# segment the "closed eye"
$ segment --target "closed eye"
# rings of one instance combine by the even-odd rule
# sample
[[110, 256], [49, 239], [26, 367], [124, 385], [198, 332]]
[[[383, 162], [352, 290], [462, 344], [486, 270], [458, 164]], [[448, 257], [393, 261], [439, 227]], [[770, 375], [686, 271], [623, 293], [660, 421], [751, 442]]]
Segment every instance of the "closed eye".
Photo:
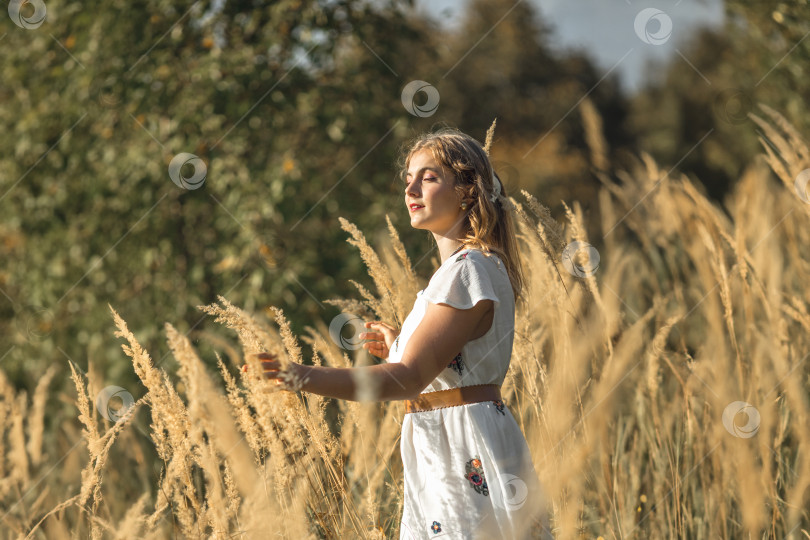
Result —
[[[423, 177], [423, 181], [435, 181], [439, 179], [436, 177]], [[403, 180], [403, 183], [407, 185], [409, 182], [409, 180], [407, 178]]]

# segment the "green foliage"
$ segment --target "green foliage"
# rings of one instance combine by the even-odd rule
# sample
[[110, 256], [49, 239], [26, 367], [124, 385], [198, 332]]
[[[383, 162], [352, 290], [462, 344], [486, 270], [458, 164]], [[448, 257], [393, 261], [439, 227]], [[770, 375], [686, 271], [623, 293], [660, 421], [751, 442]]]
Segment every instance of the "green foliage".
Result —
[[[18, 384], [30, 386], [43, 366], [70, 358], [85, 366], [91, 360], [110, 380], [123, 384], [130, 376], [110, 330], [108, 303], [120, 310], [149, 350], [166, 352], [159, 330], [169, 320], [182, 331], [198, 332], [208, 325], [193, 306], [211, 302], [218, 293], [254, 312], [271, 305], [284, 306], [297, 332], [317, 317], [328, 321], [334, 315], [322, 301], [330, 297], [358, 295], [348, 282], [365, 273], [346, 253], [345, 235], [337, 225], [337, 216], [349, 217], [361, 227], [380, 228], [389, 213], [409, 246], [429, 251], [424, 232], [409, 230], [394, 163], [403, 139], [438, 122], [456, 125], [482, 137], [492, 118], [500, 116], [499, 131], [519, 136], [553, 124], [573, 104], [570, 97], [549, 100], [553, 106], [526, 110], [547, 84], [583, 88], [575, 79], [594, 80], [594, 70], [580, 57], [569, 68], [554, 60], [543, 43], [522, 43], [535, 30], [531, 16], [505, 20], [501, 40], [494, 35], [472, 48], [467, 30], [452, 38], [453, 47], [441, 49], [448, 39], [405, 11], [405, 1], [376, 7], [360, 2], [282, 1], [259, 7], [247, 2], [226, 2], [218, 12], [211, 3], [113, 2], [89, 10], [79, 3], [51, 1], [47, 3], [47, 21], [37, 29], [22, 29], [6, 21], [4, 80], [0, 117], [9, 128], [0, 134], [5, 152], [2, 157], [0, 248], [2, 252], [0, 319], [4, 368]], [[416, 79], [432, 81], [443, 94], [439, 116], [418, 119], [403, 108], [399, 97], [406, 82]], [[183, 190], [168, 178], [170, 160], [185, 151], [203, 160], [208, 172], [200, 189]], [[501, 97], [492, 83], [504, 75], [481, 65], [495, 50], [508, 82]], [[473, 4], [469, 30], [504, 5]], [[523, 98], [515, 101], [505, 89], [514, 87]], [[525, 55], [543, 67], [527, 69]], [[471, 51], [453, 72], [448, 71], [467, 50]], [[196, 171], [187, 164], [181, 173], [189, 177]], [[480, 95], [496, 96], [482, 107]], [[431, 272], [424, 262], [419, 270], [426, 276]]]

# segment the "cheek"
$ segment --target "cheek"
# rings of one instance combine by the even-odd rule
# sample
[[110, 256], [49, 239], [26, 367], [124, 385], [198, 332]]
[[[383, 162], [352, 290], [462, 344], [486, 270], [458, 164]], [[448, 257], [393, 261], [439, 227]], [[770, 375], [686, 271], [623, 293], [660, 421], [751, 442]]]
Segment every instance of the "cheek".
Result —
[[450, 207], [455, 205], [456, 201], [456, 195], [452, 189], [442, 188], [435, 188], [435, 187], [428, 192], [424, 193], [434, 206], [441, 207]]

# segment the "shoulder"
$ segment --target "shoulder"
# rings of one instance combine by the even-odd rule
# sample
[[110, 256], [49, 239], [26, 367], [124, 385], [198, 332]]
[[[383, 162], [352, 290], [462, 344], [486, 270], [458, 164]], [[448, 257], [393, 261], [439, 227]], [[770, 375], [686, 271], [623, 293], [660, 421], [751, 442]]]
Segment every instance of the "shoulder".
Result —
[[508, 282], [508, 273], [504, 264], [495, 253], [487, 253], [475, 248], [468, 248], [456, 254], [449, 260], [436, 272], [431, 280], [446, 282], [451, 281], [460, 281], [464, 283], [474, 282], [488, 282], [496, 286], [502, 282]]
[[433, 304], [443, 303], [455, 308], [465, 310], [477, 305], [483, 300], [490, 300], [498, 304], [500, 296], [504, 294], [503, 283], [508, 280], [505, 275], [500, 275], [496, 260], [475, 249], [467, 249], [461, 251], [445, 261], [441, 268], [433, 276], [427, 286], [422, 292], [422, 298]]
[[477, 266], [482, 266], [491, 269], [503, 269], [505, 272], [505, 267], [503, 262], [497, 254], [490, 252], [486, 253], [479, 249], [475, 248], [469, 248], [462, 251], [456, 256], [452, 264], [459, 263], [463, 261], [467, 261]]

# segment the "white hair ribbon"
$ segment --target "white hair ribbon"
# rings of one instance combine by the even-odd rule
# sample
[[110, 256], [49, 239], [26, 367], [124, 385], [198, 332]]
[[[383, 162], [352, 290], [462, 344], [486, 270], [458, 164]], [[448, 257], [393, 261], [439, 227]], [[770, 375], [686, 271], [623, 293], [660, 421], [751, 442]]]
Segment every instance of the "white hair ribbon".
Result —
[[492, 195], [491, 194], [490, 199], [494, 204], [501, 193], [501, 187], [500, 180], [493, 172], [493, 187], [494, 187]]

